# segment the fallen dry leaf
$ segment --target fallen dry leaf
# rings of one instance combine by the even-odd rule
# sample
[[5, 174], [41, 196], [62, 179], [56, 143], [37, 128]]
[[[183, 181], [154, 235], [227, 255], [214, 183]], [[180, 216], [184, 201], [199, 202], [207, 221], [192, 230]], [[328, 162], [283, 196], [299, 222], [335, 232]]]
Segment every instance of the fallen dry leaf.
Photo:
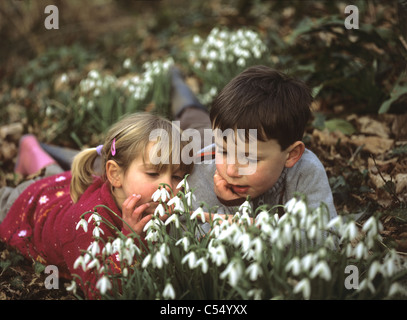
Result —
[[390, 130], [388, 126], [384, 123], [371, 118], [371, 117], [367, 116], [363, 116], [361, 117], [356, 119], [356, 120], [360, 127], [359, 129], [360, 133], [367, 134], [375, 135], [380, 137], [383, 138], [389, 138], [390, 132]]
[[359, 147], [359, 146], [363, 146], [364, 150], [374, 154], [382, 154], [388, 152], [392, 148], [394, 144], [394, 140], [392, 139], [383, 138], [375, 136], [353, 135], [349, 141], [352, 144]]

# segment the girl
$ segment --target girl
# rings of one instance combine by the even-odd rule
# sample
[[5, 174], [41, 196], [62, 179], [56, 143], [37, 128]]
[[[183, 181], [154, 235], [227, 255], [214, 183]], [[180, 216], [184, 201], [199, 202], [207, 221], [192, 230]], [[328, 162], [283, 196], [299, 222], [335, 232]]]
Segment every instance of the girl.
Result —
[[[92, 209], [97, 205], [104, 205], [117, 213], [118, 217], [102, 207], [98, 207], [97, 213], [127, 235], [133, 230], [142, 237], [143, 229], [154, 211], [156, 204], [152, 202], [151, 197], [161, 183], [166, 183], [177, 193], [176, 187], [185, 175], [192, 171], [192, 165], [175, 164], [171, 162], [173, 152], [181, 152], [183, 145], [179, 147], [167, 143], [173, 141], [172, 134], [180, 134], [179, 129], [174, 127], [169, 121], [148, 113], [141, 113], [128, 116], [112, 127], [108, 133], [103, 146], [84, 150], [74, 158], [71, 171], [64, 172], [41, 179], [30, 184], [13, 203], [0, 227], [0, 239], [19, 250], [24, 255], [44, 264], [57, 266], [60, 275], [78, 274], [82, 281], [79, 285], [88, 297], [95, 298], [96, 274], [92, 270], [83, 271], [81, 267], [74, 269], [74, 262], [93, 241], [92, 223], [86, 233], [83, 228], [77, 226], [83, 213]], [[43, 164], [50, 168], [54, 166], [53, 162], [38, 145], [36, 140], [29, 136], [21, 141], [17, 167], [17, 171], [28, 174]], [[150, 142], [150, 132], [155, 129], [165, 130], [170, 138]], [[99, 235], [105, 240], [116, 237], [115, 232], [103, 222], [99, 226], [102, 230]], [[111, 269], [121, 273], [118, 260], [113, 256], [108, 260], [112, 265]], [[158, 149], [161, 153], [159, 164], [150, 156], [158, 153]], [[97, 159], [101, 162], [100, 170], [95, 170]], [[33, 160], [42, 157], [42, 161]]]

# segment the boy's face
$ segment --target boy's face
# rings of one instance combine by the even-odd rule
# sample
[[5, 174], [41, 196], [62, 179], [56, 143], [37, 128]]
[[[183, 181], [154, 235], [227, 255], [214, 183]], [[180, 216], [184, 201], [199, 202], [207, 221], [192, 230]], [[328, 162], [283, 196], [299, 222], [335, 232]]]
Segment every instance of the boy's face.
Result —
[[[282, 151], [277, 140], [272, 139], [265, 142], [257, 140], [257, 156], [253, 159], [249, 159], [249, 161], [256, 161], [256, 169], [254, 173], [247, 175], [243, 175], [241, 169], [249, 165], [239, 163], [236, 152], [235, 161], [228, 161], [227, 146], [226, 142], [222, 141], [216, 141], [216, 166], [218, 175], [227, 182], [226, 186], [235, 196], [235, 198], [246, 198], [249, 194], [252, 198], [256, 198], [274, 186], [281, 174], [283, 170], [287, 166], [287, 160], [290, 154], [290, 147]], [[219, 196], [225, 200], [233, 200], [227, 196], [223, 197]], [[246, 154], [249, 147], [248, 142], [245, 146]]]

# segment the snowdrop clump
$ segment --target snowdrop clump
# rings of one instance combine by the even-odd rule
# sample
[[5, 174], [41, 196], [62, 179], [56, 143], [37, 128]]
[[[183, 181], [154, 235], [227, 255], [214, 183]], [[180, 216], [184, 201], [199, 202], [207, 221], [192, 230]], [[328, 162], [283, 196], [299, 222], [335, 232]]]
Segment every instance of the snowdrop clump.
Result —
[[198, 34], [193, 37], [193, 48], [189, 53], [189, 61], [195, 73], [203, 79], [204, 84], [208, 89], [204, 94], [200, 95], [200, 101], [204, 104], [210, 103], [217, 93], [219, 88], [224, 85], [235, 75], [241, 70], [253, 64], [260, 64], [264, 61], [267, 48], [258, 33], [248, 29], [240, 29], [235, 31], [231, 31], [225, 28], [222, 29], [215, 27], [209, 34], [206, 39], [202, 39]]
[[[142, 66], [143, 72], [136, 74], [129, 73], [121, 78], [118, 78], [111, 74], [105, 74], [97, 70], [90, 70], [86, 78], [82, 79], [79, 84], [79, 90], [78, 105], [83, 106], [89, 111], [91, 111], [98, 107], [98, 99], [105, 99], [107, 95], [111, 95], [117, 92], [121, 97], [123, 105], [132, 106], [132, 110], [126, 110], [126, 112], [132, 112], [138, 110], [139, 107], [150, 102], [145, 100], [150, 98], [154, 95], [153, 91], [156, 90], [159, 83], [163, 77], [168, 81], [167, 77], [169, 68], [175, 63], [171, 57], [163, 61], [159, 61], [145, 62]], [[128, 70], [132, 61], [128, 58], [124, 61], [123, 66]]]
[[[152, 200], [159, 203], [151, 220], [144, 229], [148, 247], [143, 250], [136, 246], [132, 238], [119, 238], [102, 243], [99, 239], [103, 236], [102, 230], [94, 231], [103, 223], [96, 213], [79, 221], [77, 227], [93, 233], [95, 240], [75, 264], [77, 268], [95, 269], [100, 275], [97, 288], [104, 297], [114, 298], [155, 299], [314, 299], [379, 298], [398, 297], [407, 295], [405, 287], [399, 282], [406, 273], [407, 264], [395, 250], [383, 247], [380, 234], [382, 224], [373, 216], [368, 219], [362, 228], [340, 216], [329, 221], [329, 213], [323, 203], [319, 208], [310, 209], [304, 199], [294, 198], [284, 205], [285, 214], [279, 216], [274, 208], [263, 206], [254, 210], [249, 199], [236, 208], [234, 216], [225, 216], [215, 213], [209, 217], [210, 230], [206, 235], [202, 230], [202, 221], [208, 218], [204, 211], [205, 205], [193, 210], [188, 199], [194, 195], [185, 178], [179, 186], [184, 190], [175, 195], [162, 186], [152, 195]], [[110, 274], [102, 260], [113, 254], [122, 264], [122, 292], [114, 291], [117, 275]], [[345, 289], [345, 269], [349, 264], [359, 268], [359, 285], [357, 289]], [[165, 214], [169, 216], [165, 220], [161, 219]], [[93, 230], [88, 226], [91, 222], [94, 226]]]

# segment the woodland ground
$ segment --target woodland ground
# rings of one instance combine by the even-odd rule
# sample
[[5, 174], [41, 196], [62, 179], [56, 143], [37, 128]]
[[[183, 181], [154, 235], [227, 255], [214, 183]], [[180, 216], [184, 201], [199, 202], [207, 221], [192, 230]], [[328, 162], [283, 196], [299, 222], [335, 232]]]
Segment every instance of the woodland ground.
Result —
[[[279, 37], [283, 38], [292, 33], [298, 14], [306, 14], [306, 9], [295, 1], [281, 9], [281, 16], [264, 16], [259, 13], [263, 7], [257, 2], [253, 5], [248, 5], [248, 1], [219, 1], [213, 0], [204, 5], [189, 5], [189, 9], [196, 9], [182, 16], [182, 12], [176, 15], [168, 3], [138, 1], [130, 5], [125, 1], [117, 1], [115, 5], [89, 5], [78, 11], [78, 6], [71, 8], [59, 1], [55, 1], [61, 13], [61, 31], [44, 31], [42, 7], [35, 5], [28, 12], [0, 4], [0, 14], [9, 22], [3, 30], [3, 42], [0, 54], [5, 63], [0, 67], [0, 103], [2, 115], [0, 122], [0, 186], [14, 186], [24, 178], [13, 174], [19, 140], [24, 133], [35, 133], [41, 141], [77, 148], [72, 138], [68, 136], [53, 137], [53, 125], [62, 119], [38, 119], [35, 115], [41, 113], [41, 105], [44, 98], [51, 93], [62, 91], [61, 76], [67, 69], [75, 86], [88, 71], [97, 67], [114, 72], [124, 59], [130, 56], [140, 63], [169, 55], [184, 56], [183, 47], [186, 37], [194, 33], [207, 34], [216, 24], [234, 28], [248, 26], [265, 34], [277, 27]], [[307, 130], [304, 140], [308, 148], [316, 153], [326, 168], [339, 214], [357, 214], [360, 227], [371, 214], [379, 215], [384, 227], [382, 233], [384, 246], [395, 245], [400, 254], [407, 255], [407, 119], [405, 103], [401, 104], [401, 108], [382, 114], [377, 113], [381, 103], [367, 106], [348, 97], [341, 100], [339, 94], [322, 96], [314, 102], [314, 118]], [[0, 241], [0, 300], [17, 299], [76, 299], [63, 288], [68, 283], [61, 281], [59, 290], [49, 290], [44, 287], [44, 266], [26, 259]], [[187, 79], [196, 91], [200, 91], [201, 79], [191, 73]], [[47, 49], [49, 42], [56, 48], [72, 48], [66, 55], [64, 49], [54, 51], [58, 58], [54, 60]], [[371, 1], [372, 7], [367, 7], [378, 16], [383, 8], [375, 1]], [[383, 49], [376, 43], [366, 49], [379, 52]], [[317, 10], [327, 10], [323, 1], [316, 5]], [[177, 8], [184, 6], [184, 1], [175, 1]], [[244, 14], [249, 7], [253, 15]], [[394, 11], [390, 10], [385, 14], [394, 15]], [[323, 121], [327, 118], [334, 119], [328, 123]], [[397, 61], [395, 65], [388, 68], [398, 68]]]

